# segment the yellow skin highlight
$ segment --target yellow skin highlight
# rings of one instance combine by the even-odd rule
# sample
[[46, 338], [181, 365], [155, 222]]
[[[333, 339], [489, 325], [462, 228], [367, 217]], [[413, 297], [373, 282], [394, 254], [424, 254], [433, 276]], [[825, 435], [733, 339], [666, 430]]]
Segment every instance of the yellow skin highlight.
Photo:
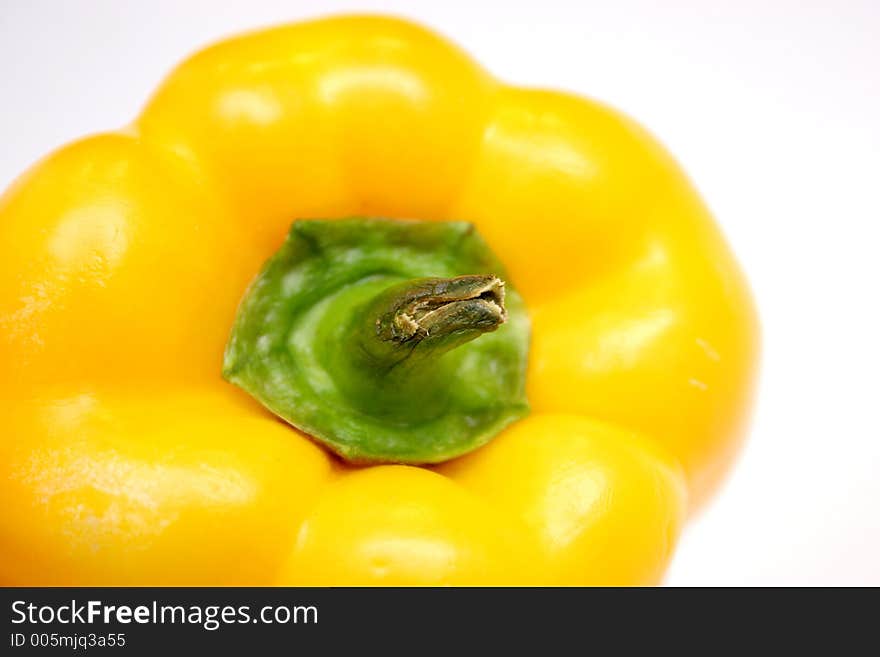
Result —
[[[759, 347], [756, 313], [745, 280], [705, 206], [673, 159], [642, 128], [605, 105], [566, 94], [513, 88], [499, 83], [445, 40], [413, 24], [381, 17], [342, 17], [282, 27], [222, 42], [190, 58], [169, 77], [131, 128], [69, 144], [34, 167], [0, 198], [0, 404], [4, 420], [0, 460], [0, 584], [652, 584], [660, 581], [686, 517], [713, 492], [738, 450], [748, 415]], [[281, 242], [293, 218], [348, 215], [474, 221], [527, 301], [534, 327], [527, 389], [534, 413], [470, 455], [434, 468], [345, 466], [220, 379], [220, 361], [235, 309], [250, 279]]]

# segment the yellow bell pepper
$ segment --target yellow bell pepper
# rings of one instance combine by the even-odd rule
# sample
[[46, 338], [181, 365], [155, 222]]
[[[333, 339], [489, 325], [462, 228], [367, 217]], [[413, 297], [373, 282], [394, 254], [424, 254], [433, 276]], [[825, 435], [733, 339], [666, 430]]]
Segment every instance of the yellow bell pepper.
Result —
[[[748, 415], [759, 347], [756, 315], [746, 282], [707, 209], [675, 162], [642, 127], [603, 104], [562, 93], [516, 88], [498, 82], [448, 42], [414, 24], [382, 17], [341, 17], [276, 28], [228, 40], [196, 54], [171, 74], [131, 127], [69, 144], [39, 163], [0, 199], [0, 499], [0, 583], [8, 585], [85, 584], [651, 584], [660, 581], [686, 517], [711, 494], [737, 454]], [[349, 466], [221, 379], [221, 360], [239, 300], [262, 264], [281, 244], [293, 218], [353, 215], [471, 221], [498, 256], [524, 299], [532, 324], [526, 391], [532, 411], [485, 446], [438, 465]]]

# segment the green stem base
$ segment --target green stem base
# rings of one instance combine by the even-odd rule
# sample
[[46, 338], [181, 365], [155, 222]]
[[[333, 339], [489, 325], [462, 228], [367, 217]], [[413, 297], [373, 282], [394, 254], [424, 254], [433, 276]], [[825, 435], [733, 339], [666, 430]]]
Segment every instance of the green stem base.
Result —
[[374, 219], [296, 221], [283, 247], [270, 259], [242, 301], [224, 358], [224, 377], [249, 392], [274, 413], [352, 463], [438, 463], [484, 445], [506, 425], [529, 412], [524, 392], [529, 325], [521, 297], [499, 278], [503, 268], [469, 223], [408, 222]]

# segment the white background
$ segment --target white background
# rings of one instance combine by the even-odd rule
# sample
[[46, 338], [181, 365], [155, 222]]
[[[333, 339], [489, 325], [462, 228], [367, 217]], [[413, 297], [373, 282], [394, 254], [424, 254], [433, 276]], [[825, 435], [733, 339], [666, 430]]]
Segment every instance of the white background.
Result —
[[735, 472], [714, 503], [687, 529], [666, 582], [673, 585], [880, 584], [880, 266], [880, 2], [751, 1], [731, 2], [633, 1], [429, 2], [181, 1], [56, 1], [0, 0], [0, 188], [49, 150], [74, 137], [127, 124], [167, 71], [195, 48], [242, 29], [345, 10], [380, 10], [413, 17], [454, 38], [497, 75], [516, 83], [568, 89], [608, 101], [644, 122], [678, 156], [712, 206], [754, 286], [764, 327], [764, 355], [759, 401], [750, 442]]

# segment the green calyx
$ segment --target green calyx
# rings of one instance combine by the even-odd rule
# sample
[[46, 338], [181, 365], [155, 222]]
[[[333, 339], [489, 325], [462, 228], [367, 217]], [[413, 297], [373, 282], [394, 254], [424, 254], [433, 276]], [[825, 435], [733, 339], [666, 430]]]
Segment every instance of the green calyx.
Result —
[[462, 455], [488, 442], [505, 426], [529, 413], [524, 388], [530, 326], [521, 297], [503, 280], [504, 268], [470, 224], [355, 218], [335, 220], [301, 220], [294, 223], [284, 244], [266, 264], [241, 302], [224, 358], [223, 377], [245, 390], [278, 416], [349, 461], [357, 463], [437, 463]]

